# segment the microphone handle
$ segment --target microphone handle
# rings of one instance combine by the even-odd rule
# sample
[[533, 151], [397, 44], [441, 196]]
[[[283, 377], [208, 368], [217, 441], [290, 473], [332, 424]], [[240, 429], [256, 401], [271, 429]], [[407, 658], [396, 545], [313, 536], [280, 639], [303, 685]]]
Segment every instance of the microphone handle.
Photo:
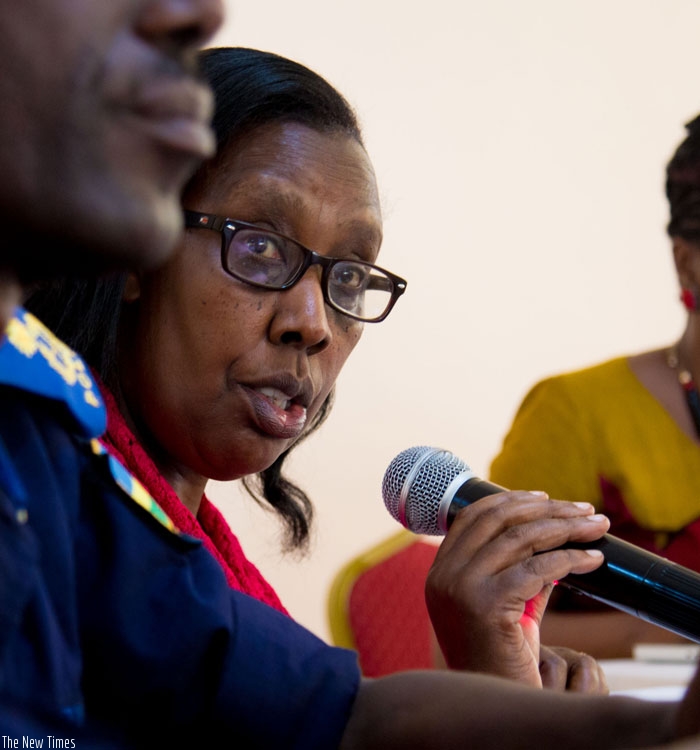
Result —
[[[694, 641], [700, 643], [700, 574], [606, 533], [601, 539], [588, 543], [569, 543], [564, 548], [587, 549], [598, 549], [603, 552], [604, 562], [597, 570], [585, 574], [571, 574], [560, 580], [559, 584]], [[507, 490], [497, 485], [474, 477], [463, 484], [452, 497], [447, 515], [448, 528], [459, 509], [477, 500]]]
[[610, 535], [606, 534], [600, 539], [592, 543], [574, 543], [566, 545], [567, 548], [598, 549], [604, 553], [604, 562], [598, 569], [586, 574], [570, 574], [558, 583], [566, 587], [700, 643], [700, 574]]

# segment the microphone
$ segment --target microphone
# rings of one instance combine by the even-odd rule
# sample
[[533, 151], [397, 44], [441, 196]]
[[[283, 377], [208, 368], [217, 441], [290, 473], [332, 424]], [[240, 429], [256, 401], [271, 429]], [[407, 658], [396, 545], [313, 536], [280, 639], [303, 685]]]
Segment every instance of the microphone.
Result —
[[[604, 561], [598, 569], [586, 574], [571, 574], [560, 580], [559, 584], [692, 640], [700, 644], [700, 574], [606, 533], [598, 541], [566, 544], [564, 548], [597, 549], [603, 551]], [[505, 488], [476, 477], [469, 466], [449, 451], [425, 446], [418, 446], [403, 451], [394, 458], [385, 472], [382, 485], [382, 495], [389, 513], [406, 528], [418, 534], [445, 535], [459, 509], [486, 496], [506, 491]]]

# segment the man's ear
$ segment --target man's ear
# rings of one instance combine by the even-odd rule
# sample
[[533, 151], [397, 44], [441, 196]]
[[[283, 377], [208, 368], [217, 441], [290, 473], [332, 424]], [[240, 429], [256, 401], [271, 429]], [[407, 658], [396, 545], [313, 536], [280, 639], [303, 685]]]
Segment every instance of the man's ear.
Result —
[[130, 303], [137, 301], [140, 297], [141, 291], [139, 277], [133, 273], [129, 273], [125, 282], [122, 297], [123, 302]]

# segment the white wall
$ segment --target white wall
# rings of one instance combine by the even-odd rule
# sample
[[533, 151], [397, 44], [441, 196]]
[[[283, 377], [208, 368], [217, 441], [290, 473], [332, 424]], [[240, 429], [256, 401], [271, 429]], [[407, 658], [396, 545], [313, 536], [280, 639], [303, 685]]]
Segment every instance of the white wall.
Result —
[[358, 110], [383, 197], [386, 223], [381, 263], [409, 279], [408, 291], [386, 323], [369, 327], [338, 382], [336, 411], [322, 430], [296, 453], [291, 471], [316, 502], [318, 520], [311, 556], [299, 562], [278, 553], [276, 522], [230, 484], [210, 488], [250, 556], [272, 581], [295, 617], [326, 638], [325, 597], [333, 573], [348, 559], [399, 528], [384, 510], [379, 489], [383, 473], [396, 452], [416, 444], [435, 444], [451, 449], [484, 474], [526, 388], [543, 375], [584, 365], [617, 354], [670, 343], [680, 333], [683, 321], [664, 226], [668, 216], [663, 191], [663, 166], [683, 134], [682, 125], [700, 110], [700, 4], [695, 0], [441, 0], [421, 4], [407, 0], [229, 0], [229, 20], [214, 44], [259, 47], [292, 57], [320, 72], [339, 88]]

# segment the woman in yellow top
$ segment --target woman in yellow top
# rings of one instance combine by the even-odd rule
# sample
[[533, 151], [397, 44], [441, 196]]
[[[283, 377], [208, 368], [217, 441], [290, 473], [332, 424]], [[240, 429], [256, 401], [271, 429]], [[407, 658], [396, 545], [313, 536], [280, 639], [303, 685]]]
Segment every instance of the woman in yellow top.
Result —
[[[695, 385], [700, 374], [700, 115], [686, 126], [687, 134], [667, 166], [666, 192], [672, 213], [668, 228], [681, 291], [681, 299], [688, 312], [687, 324], [679, 341], [666, 348], [613, 360], [586, 369], [550, 378], [536, 384], [523, 401], [501, 450], [491, 466], [491, 480], [505, 486], [543, 489], [553, 496], [573, 501], [590, 501], [611, 519], [610, 533], [700, 572], [700, 399]], [[562, 589], [553, 596], [543, 623], [543, 641], [584, 650], [598, 658], [629, 656], [634, 643], [676, 641], [679, 637], [636, 618], [598, 604], [588, 597], [569, 595]]]

